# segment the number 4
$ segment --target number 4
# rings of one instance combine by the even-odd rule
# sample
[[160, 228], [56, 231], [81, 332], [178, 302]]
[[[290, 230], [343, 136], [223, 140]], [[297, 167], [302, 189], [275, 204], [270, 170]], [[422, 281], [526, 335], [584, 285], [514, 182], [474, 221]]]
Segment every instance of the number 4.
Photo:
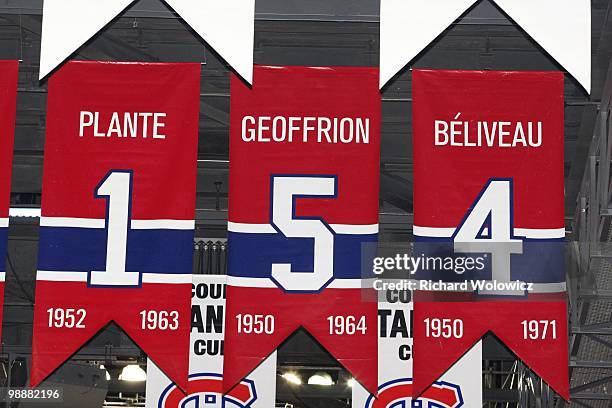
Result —
[[[474, 253], [490, 253], [492, 257], [491, 263], [492, 275], [492, 280], [500, 282], [511, 282], [511, 254], [522, 254], [523, 247], [522, 240], [514, 239], [513, 232], [512, 207], [512, 180], [492, 179], [483, 191], [473, 207], [468, 213], [463, 223], [458, 229], [454, 237], [454, 246], [455, 252]], [[520, 294], [514, 291], [502, 292], [498, 291], [492, 292], [480, 291], [481, 294], [511, 295]], [[484, 225], [489, 222], [488, 236], [483, 236]]]

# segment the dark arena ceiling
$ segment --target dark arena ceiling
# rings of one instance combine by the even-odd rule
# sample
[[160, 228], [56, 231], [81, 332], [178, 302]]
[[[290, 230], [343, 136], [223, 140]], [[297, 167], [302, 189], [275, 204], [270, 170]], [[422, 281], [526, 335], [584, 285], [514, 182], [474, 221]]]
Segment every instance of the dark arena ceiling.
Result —
[[[197, 239], [195, 270], [223, 274], [225, 266], [225, 243], [227, 225], [229, 104], [229, 67], [159, 0], [140, 0], [74, 55], [75, 59], [121, 61], [194, 61], [202, 63], [197, 192]], [[255, 63], [269, 65], [378, 66], [378, 0], [312, 0], [308, 1], [256, 0]], [[0, 0], [0, 59], [21, 59], [11, 201], [13, 207], [35, 208], [40, 206], [46, 108], [46, 82], [37, 80], [43, 0]], [[561, 69], [543, 50], [489, 1], [481, 1], [451, 26], [414, 61], [413, 67], [497, 70], [554, 70]], [[565, 204], [568, 236], [572, 236], [577, 202], [588, 159], [600, 102], [609, 96], [612, 81], [606, 82], [612, 50], [612, 3], [607, 0], [592, 0], [592, 92], [590, 96], [568, 75], [565, 81]], [[382, 140], [380, 190], [381, 240], [388, 242], [408, 241], [412, 233], [412, 137], [411, 72], [407, 67], [385, 87], [382, 97]], [[11, 221], [4, 329], [4, 366], [25, 367], [30, 351], [38, 233], [37, 218], [22, 217]], [[612, 335], [605, 335], [579, 334], [572, 337], [572, 391], [575, 398], [569, 407], [612, 408]], [[79, 380], [80, 371], [94, 362], [114, 361], [119, 366], [126, 361], [143, 358], [142, 352], [117, 328], [111, 325], [86, 346], [52, 378], [71, 386], [69, 392], [90, 394], [99, 405], [83, 405], [84, 398], [65, 403], [66, 407], [99, 407], [106, 394]], [[485, 402], [487, 407], [516, 407], [520, 397], [517, 388], [512, 389], [504, 380], [520, 366], [508, 352], [491, 337], [485, 343]], [[311, 370], [323, 368], [340, 377], [349, 375], [305, 333], [299, 332], [279, 350], [279, 372], [287, 368]], [[279, 378], [278, 401], [298, 407], [346, 407], [351, 393], [339, 388], [292, 390]], [[582, 323], [612, 327], [612, 298], [593, 298], [577, 301], [574, 311]], [[140, 406], [144, 389], [111, 380], [106, 401], [122, 406]], [[612, 275], [612, 265], [602, 260], [597, 268]], [[580, 362], [601, 362], [595, 368]], [[74, 16], [66, 16], [66, 25], [70, 23]], [[610, 235], [608, 222], [603, 232]]]

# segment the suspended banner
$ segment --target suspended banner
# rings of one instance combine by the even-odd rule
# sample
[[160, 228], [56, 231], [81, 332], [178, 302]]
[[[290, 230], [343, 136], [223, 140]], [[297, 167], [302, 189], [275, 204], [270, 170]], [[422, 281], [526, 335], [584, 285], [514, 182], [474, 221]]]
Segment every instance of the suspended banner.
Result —
[[487, 332], [491, 331], [564, 398], [568, 397], [568, 353], [564, 255], [563, 94], [563, 73], [549, 72], [442, 71], [414, 70], [413, 75], [414, 173], [414, 229], [416, 254], [422, 262], [415, 276], [418, 281], [415, 308], [415, 356], [414, 361], [415, 395], [419, 394], [438, 378]]
[[[246, 81], [250, 83], [252, 79], [254, 32], [255, 0], [165, 0], [164, 2], [171, 8], [205, 41]], [[44, 78], [129, 7], [137, 0], [44, 0], [41, 42], [40, 79]], [[65, 15], [75, 16], [75, 22], [69, 26], [65, 24]]]
[[377, 85], [377, 70], [368, 68], [296, 67], [255, 66], [254, 87], [250, 88], [234, 76], [231, 81], [229, 243], [226, 337], [224, 369], [224, 389], [229, 390], [259, 364], [300, 326], [307, 330], [369, 390], [376, 392], [376, 310], [375, 293], [366, 301], [370, 290], [361, 290], [361, 243], [377, 241], [378, 227], [379, 156], [380, 142], [380, 96]]
[[18, 74], [18, 61], [0, 61], [0, 341], [2, 333], [2, 323], [4, 299], [5, 273], [5, 269], [8, 239], [9, 214], [10, 202], [11, 180], [15, 122]]
[[410, 291], [388, 290], [380, 293], [382, 299], [379, 303], [378, 319], [378, 375], [379, 381], [378, 396], [369, 393], [360, 384], [354, 384], [352, 391], [352, 408], [434, 407], [443, 408], [482, 407], [482, 346], [480, 341], [439, 380], [435, 382], [414, 403], [412, 397], [413, 326], [412, 322], [413, 310]]
[[151, 360], [148, 361], [146, 391], [146, 408], [181, 408], [189, 406], [212, 408], [236, 407], [241, 408], [269, 408], [275, 406], [276, 392], [276, 351], [269, 357], [253, 372], [227, 395], [222, 395], [222, 378], [224, 343], [226, 277], [211, 275], [193, 275], [190, 356], [188, 394], [186, 394], [168, 379]]
[[[535, 1], [513, 0], [496, 0], [493, 2], [515, 22], [590, 93], [591, 85], [591, 2], [587, 0], [541, 0]], [[380, 84], [381, 88], [396, 74], [409, 63], [442, 33], [450, 25], [478, 1], [475, 0], [380, 0]]]
[[70, 62], [50, 79], [49, 88], [43, 186], [43, 195], [35, 305], [31, 384], [36, 386], [108, 323], [115, 321], [171, 379], [183, 389], [187, 386], [195, 204], [195, 187], [199, 114], [200, 64], [169, 64]]

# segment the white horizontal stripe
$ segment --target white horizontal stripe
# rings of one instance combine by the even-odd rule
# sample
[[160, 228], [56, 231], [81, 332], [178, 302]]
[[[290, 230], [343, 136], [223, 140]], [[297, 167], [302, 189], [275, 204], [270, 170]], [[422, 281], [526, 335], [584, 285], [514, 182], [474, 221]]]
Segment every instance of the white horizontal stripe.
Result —
[[0, 272], [0, 282], [4, 282], [6, 277], [6, 273], [4, 272]]
[[334, 279], [327, 288], [336, 289], [361, 289], [372, 288], [373, 283], [374, 279]]
[[271, 279], [267, 278], [253, 278], [245, 277], [227, 276], [227, 284], [231, 286], [240, 287], [266, 288], [277, 288], [277, 286]]
[[157, 283], [180, 284], [187, 283], [191, 284], [193, 280], [193, 274], [162, 274], [144, 273], [142, 279], [142, 283]]
[[70, 272], [48, 271], [42, 271], [37, 271], [36, 280], [39, 281], [51, 281], [74, 282], [87, 282], [87, 278], [88, 276], [87, 272]]
[[358, 225], [350, 224], [330, 224], [331, 228], [337, 233], [342, 234], [360, 234], [364, 235], [373, 234], [377, 234], [379, 231], [379, 225], [377, 224]]
[[[340, 234], [355, 235], [377, 234], [379, 230], [379, 224], [367, 224], [363, 225], [355, 224], [330, 224], [330, 226], [335, 232]], [[273, 234], [278, 232], [271, 224], [262, 224], [240, 223], [228, 222], [228, 230], [231, 232], [242, 233]]]
[[[526, 292], [527, 295], [532, 294], [537, 294], [560, 293], [566, 291], [566, 282], [554, 282], [552, 283], [533, 283], [530, 290]], [[525, 294], [522, 292], [518, 292], [512, 291], [504, 293], [503, 291], [498, 292], [488, 293], [489, 295], [510, 296], [522, 296]]]
[[[37, 281], [75, 282], [87, 282], [88, 274], [87, 272], [71, 272], [49, 271], [41, 271], [39, 270], [36, 277]], [[192, 283], [192, 274], [167, 274], [147, 273], [143, 273], [142, 278], [142, 283], [162, 283], [175, 284]]]
[[268, 233], [272, 234], [278, 232], [269, 224], [258, 224], [240, 223], [228, 222], [228, 231], [232, 232], [241, 233], [253, 233], [264, 234]]
[[426, 227], [422, 227], [414, 225], [413, 228], [413, 234], [418, 236], [435, 237], [451, 237], [456, 229], [454, 228], [448, 228]]
[[9, 216], [12, 217], [28, 217], [39, 218], [41, 215], [41, 209], [39, 208], [21, 208], [13, 207], [9, 209]]
[[[565, 238], [565, 228], [551, 229], [538, 229], [514, 228], [514, 236], [536, 239], [546, 239]], [[417, 236], [446, 238], [451, 237], [455, 233], [455, 228], [422, 227], [414, 225], [413, 228], [413, 233]], [[486, 233], [487, 229], [485, 228], [483, 232]]]
[[183, 230], [195, 230], [195, 220], [184, 220], [162, 219], [158, 219], [156, 220], [131, 220], [131, 228], [139, 230], [148, 229], [160, 229]]
[[[56, 217], [41, 217], [40, 221], [40, 225], [44, 227], [61, 227], [84, 228], [94, 228], [101, 229], [105, 228], [106, 220], [104, 219]], [[195, 220], [190, 220], [155, 219], [157, 220], [131, 220], [131, 228], [136, 230], [155, 229], [190, 230], [195, 229]]]
[[[279, 288], [270, 278], [255, 278], [245, 277], [227, 276], [227, 284], [231, 286], [240, 287], [267, 288]], [[372, 286], [369, 278], [367, 281], [360, 279], [334, 279], [326, 288], [335, 289], [352, 289], [371, 288]]]
[[553, 229], [530, 229], [514, 228], [514, 235], [522, 237], [538, 239], [550, 239], [565, 238], [565, 228]]
[[9, 225], [9, 219], [7, 218], [0, 218], [0, 228], [7, 228]]
[[550, 293], [565, 292], [567, 287], [566, 282], [557, 282], [553, 283], [534, 283], [532, 289], [529, 293]]
[[87, 228], [97, 228], [101, 229], [105, 228], [105, 219], [77, 218], [59, 217], [41, 217], [40, 222], [40, 227], [64, 227]]

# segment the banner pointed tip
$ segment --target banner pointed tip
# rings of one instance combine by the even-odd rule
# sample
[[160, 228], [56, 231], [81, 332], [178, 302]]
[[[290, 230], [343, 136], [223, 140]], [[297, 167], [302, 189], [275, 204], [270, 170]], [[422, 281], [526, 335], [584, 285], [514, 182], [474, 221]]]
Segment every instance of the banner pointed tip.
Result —
[[253, 65], [251, 64], [249, 68], [245, 67], [243, 71], [242, 72], [238, 72], [242, 79], [250, 85], [252, 86], [253, 84]]
[[393, 76], [393, 74], [389, 74], [388, 70], [385, 69], [383, 72], [383, 66], [381, 66], [379, 77], [379, 89], [383, 89]]
[[[213, 0], [167, 0], [166, 3], [203, 39], [248, 83], [252, 83], [254, 25], [255, 0], [225, 0], [221, 2]], [[43, 79], [132, 4], [136, 0], [82, 0], [78, 1], [44, 0], [39, 80]], [[71, 15], [79, 17], [69, 27], [65, 23], [65, 15]]]
[[49, 61], [41, 58], [39, 70], [39, 81], [41, 81], [45, 79], [60, 63], [55, 64], [51, 64], [47, 62]]
[[208, 45], [215, 50], [218, 55], [226, 61], [243, 80], [250, 84], [252, 83], [253, 67], [254, 33], [255, 0], [226, 0], [222, 2], [211, 0], [202, 1], [196, 0], [166, 0], [169, 5]]
[[[591, 78], [590, 74], [581, 75], [577, 74], [578, 75], [573, 75], [574, 79], [579, 83], [587, 94], [590, 95], [592, 90], [591, 85]], [[589, 68], [589, 73], [590, 71], [590, 66]]]

